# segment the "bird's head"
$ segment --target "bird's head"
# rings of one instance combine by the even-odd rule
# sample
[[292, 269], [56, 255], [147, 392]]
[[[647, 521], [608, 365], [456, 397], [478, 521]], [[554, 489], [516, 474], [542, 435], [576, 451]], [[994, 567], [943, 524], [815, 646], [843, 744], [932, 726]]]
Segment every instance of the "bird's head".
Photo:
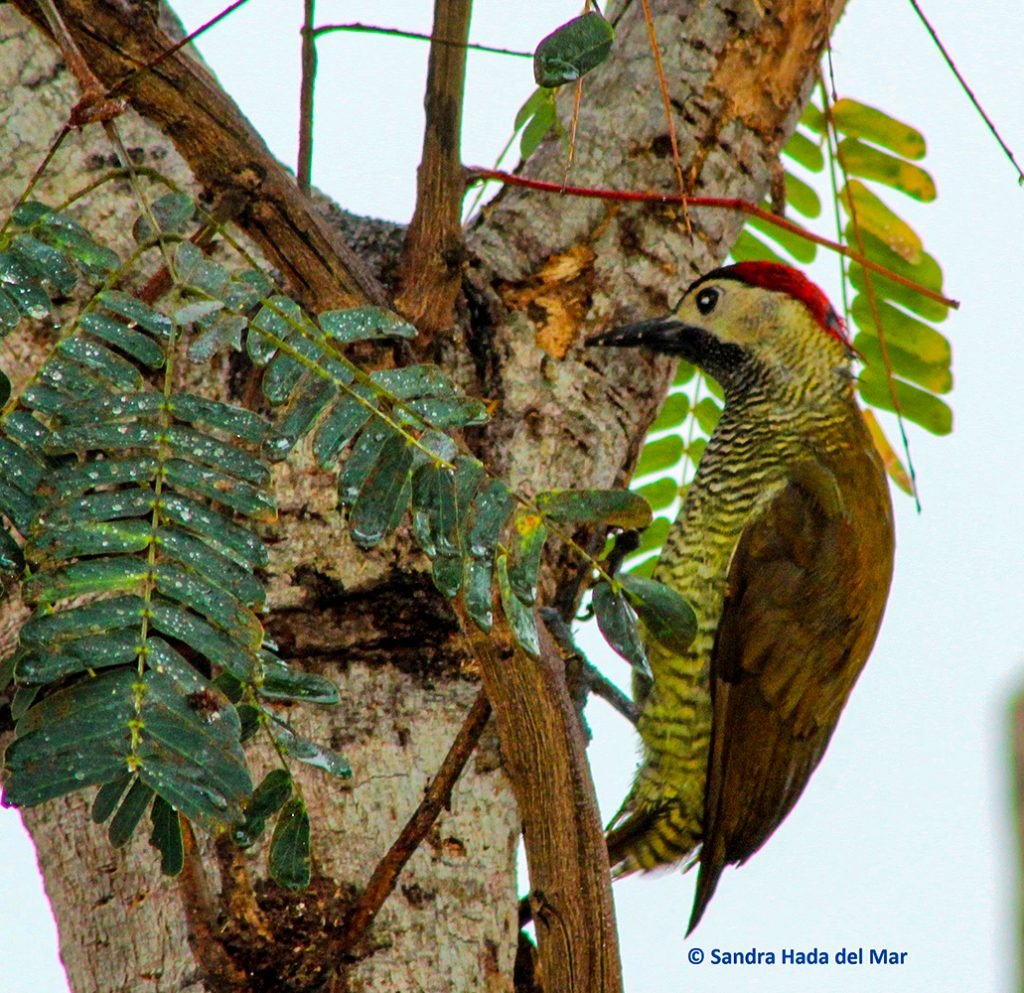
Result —
[[754, 381], [830, 384], [849, 381], [852, 349], [841, 320], [822, 291], [799, 271], [783, 264], [764, 262], [744, 262], [714, 270], [694, 282], [671, 314], [613, 330], [589, 340], [588, 344], [611, 346], [645, 346], [657, 352], [682, 357], [714, 376], [728, 393]]

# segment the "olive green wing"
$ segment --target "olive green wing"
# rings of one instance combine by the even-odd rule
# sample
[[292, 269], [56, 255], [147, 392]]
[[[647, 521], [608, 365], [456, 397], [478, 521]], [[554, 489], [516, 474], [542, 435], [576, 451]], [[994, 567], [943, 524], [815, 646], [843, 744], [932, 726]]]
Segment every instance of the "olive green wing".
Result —
[[[744, 530], [730, 563], [726, 596], [711, 660], [713, 714], [698, 885], [689, 930], [698, 923], [726, 864], [740, 863], [759, 849], [793, 807], [823, 755], [847, 699], [869, 653], [879, 627], [891, 576], [893, 548], [891, 512], [887, 487], [873, 458], [865, 457], [849, 479], [818, 461], [800, 465], [790, 481]], [[847, 494], [857, 493], [856, 504]]]

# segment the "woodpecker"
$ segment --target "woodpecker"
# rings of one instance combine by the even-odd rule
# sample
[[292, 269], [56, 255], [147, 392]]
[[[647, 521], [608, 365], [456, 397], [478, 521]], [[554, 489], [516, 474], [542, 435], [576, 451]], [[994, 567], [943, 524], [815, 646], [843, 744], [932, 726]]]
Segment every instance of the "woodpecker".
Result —
[[707, 445], [676, 522], [670, 530], [653, 577], [684, 595], [698, 615], [697, 637], [684, 654], [644, 638], [653, 679], [634, 680], [643, 757], [633, 785], [608, 832], [609, 858], [617, 876], [687, 861], [700, 863], [689, 934], [701, 919], [726, 864], [742, 864], [764, 844], [795, 804], [822, 757], [879, 629], [890, 585], [894, 548], [892, 509], [884, 470], [853, 392], [852, 349], [842, 322], [821, 290], [796, 269], [776, 263], [744, 262], [712, 271], [691, 285], [672, 314], [598, 335], [589, 344], [644, 347], [688, 360], [718, 381], [725, 395], [724, 412]]

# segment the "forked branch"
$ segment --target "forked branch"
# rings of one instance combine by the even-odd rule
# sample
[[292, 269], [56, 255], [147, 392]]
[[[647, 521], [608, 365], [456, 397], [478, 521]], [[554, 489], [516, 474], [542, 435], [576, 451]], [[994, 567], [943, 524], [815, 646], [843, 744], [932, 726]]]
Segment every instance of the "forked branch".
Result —
[[404, 242], [396, 306], [426, 336], [448, 329], [453, 323], [455, 301], [460, 287], [464, 249], [461, 222], [461, 209], [464, 187], [460, 150], [461, 118], [463, 105], [466, 55], [472, 0], [436, 0], [425, 102], [426, 119], [422, 157], [418, 172], [416, 208]]

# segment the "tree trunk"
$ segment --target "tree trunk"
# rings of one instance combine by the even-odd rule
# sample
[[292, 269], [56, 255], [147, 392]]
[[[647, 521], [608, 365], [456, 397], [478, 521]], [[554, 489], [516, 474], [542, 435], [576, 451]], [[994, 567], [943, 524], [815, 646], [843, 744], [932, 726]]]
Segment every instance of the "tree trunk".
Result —
[[[281, 513], [271, 569], [269, 631], [286, 658], [338, 682], [344, 702], [339, 708], [290, 712], [298, 729], [343, 751], [355, 771], [349, 788], [311, 770], [299, 775], [314, 827], [315, 878], [309, 892], [295, 896], [266, 881], [263, 856], [245, 856], [222, 841], [203, 838], [180, 881], [163, 880], [143, 834], [117, 852], [88, 817], [89, 797], [78, 795], [26, 812], [61, 935], [62, 954], [74, 993], [362, 990], [510, 990], [516, 946], [515, 855], [520, 823], [492, 724], [441, 816], [403, 873], [371, 932], [338, 973], [325, 955], [349, 905], [418, 803], [477, 694], [479, 670], [450, 605], [434, 591], [423, 559], [402, 532], [370, 556], [355, 549], [347, 536], [330, 479], [307, 463], [287, 464], [274, 480]], [[605, 204], [508, 189], [470, 233], [456, 329], [431, 341], [434, 357], [471, 391], [496, 405], [493, 420], [474, 442], [479, 456], [511, 485], [528, 489], [623, 485], [670, 379], [672, 364], [662, 359], [583, 350], [582, 339], [617, 322], [663, 310], [696, 275], [721, 261], [743, 220], [733, 213]], [[780, 148], [795, 124], [842, 1], [654, 0], [653, 4], [688, 194], [763, 198]], [[641, 4], [623, 1], [607, 12], [617, 25], [616, 57], [586, 81], [572, 183], [674, 192], [676, 180]], [[79, 95], [50, 42], [10, 7], [0, 7], [0, 85], [9, 96], [0, 126], [11, 149], [0, 177], [5, 203], [17, 198]], [[187, 121], [161, 131], [130, 112], [120, 123], [137, 155], [197, 194], [216, 186], [215, 167], [203, 157], [228, 134], [190, 145]], [[96, 126], [66, 141], [33, 195], [55, 204], [111, 166], [109, 147]], [[344, 293], [371, 295], [373, 274], [396, 269], [395, 232], [386, 225], [368, 225], [372, 245]], [[126, 230], [135, 211], [130, 190], [110, 183], [102, 201], [90, 200], [88, 227], [104, 215], [111, 233]], [[529, 176], [561, 180], [566, 150], [558, 139], [547, 139], [525, 168]], [[546, 603], [580, 568], [566, 553], [548, 564], [541, 593]], [[232, 392], [227, 362], [188, 370], [210, 391]], [[258, 209], [237, 212], [237, 224], [267, 253], [273, 253]], [[313, 309], [326, 309], [324, 282], [309, 276], [294, 288]], [[132, 18], [119, 3], [93, 3], [96, 16]], [[572, 94], [562, 94], [559, 112], [567, 119]], [[319, 232], [320, 219], [295, 219]], [[289, 220], [290, 193], [278, 209]]]

